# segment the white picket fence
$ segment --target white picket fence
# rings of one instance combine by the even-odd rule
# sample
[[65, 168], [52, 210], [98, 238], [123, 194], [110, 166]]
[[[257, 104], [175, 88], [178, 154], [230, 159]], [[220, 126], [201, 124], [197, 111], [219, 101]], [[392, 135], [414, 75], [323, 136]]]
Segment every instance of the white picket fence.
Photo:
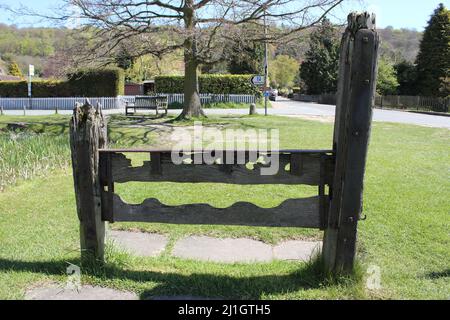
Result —
[[[76, 102], [83, 103], [86, 99], [86, 97], [43, 98], [31, 98], [31, 102], [29, 98], [4, 98], [0, 97], [0, 106], [5, 110], [20, 110], [25, 109], [30, 110], [72, 110]], [[88, 98], [93, 105], [101, 104], [102, 108], [107, 110], [112, 109], [119, 109], [124, 108], [126, 102], [131, 103], [135, 101], [136, 96], [120, 96], [116, 97], [92, 97]], [[223, 95], [201, 94], [200, 96], [203, 104], [209, 103], [222, 102], [247, 103], [256, 103], [256, 97], [252, 95], [233, 95], [235, 94]], [[158, 94], [161, 95], [168, 96], [169, 104], [176, 103], [182, 104], [184, 101], [184, 94]]]
[[[72, 110], [77, 102], [82, 104], [87, 99], [84, 97], [72, 97], [56, 98], [52, 97], [50, 98], [31, 98], [31, 102], [29, 98], [0, 98], [0, 106], [5, 110], [21, 110], [25, 108], [28, 110], [56, 110], [54, 109], [63, 110]], [[122, 103], [120, 97], [104, 97], [96, 98], [92, 97], [88, 98], [93, 105], [100, 103], [103, 109], [116, 109], [121, 107]]]
[[[232, 94], [200, 94], [200, 97], [202, 104], [213, 103], [227, 102], [240, 103], [246, 103], [250, 104], [252, 103], [256, 103], [256, 98], [254, 95]], [[169, 105], [173, 103], [178, 103], [182, 104], [184, 101], [184, 94], [158, 94], [158, 96], [167, 96]], [[136, 96], [121, 96], [122, 101], [128, 102], [130, 103], [134, 103]]]

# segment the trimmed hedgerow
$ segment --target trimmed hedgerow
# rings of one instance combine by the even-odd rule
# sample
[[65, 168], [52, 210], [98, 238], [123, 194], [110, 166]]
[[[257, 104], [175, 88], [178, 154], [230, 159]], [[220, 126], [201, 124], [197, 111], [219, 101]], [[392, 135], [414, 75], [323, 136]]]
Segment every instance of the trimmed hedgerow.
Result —
[[[83, 70], [69, 75], [68, 81], [34, 81], [32, 87], [33, 97], [113, 97], [124, 94], [124, 70], [118, 69], [94, 70]], [[0, 81], [0, 97], [27, 97], [28, 93], [27, 85], [27, 81]]]
[[69, 86], [77, 96], [83, 96], [96, 97], [100, 96], [105, 97], [113, 97], [124, 94], [125, 79], [123, 70], [119, 68], [113, 68], [104, 70], [90, 69], [82, 70], [68, 75], [69, 80], [68, 81]]
[[[261, 94], [259, 88], [251, 84], [250, 81], [252, 75], [221, 75], [215, 74], [211, 75], [207, 74], [208, 75], [199, 75], [199, 81], [200, 93], [219, 94], [254, 94], [256, 95]], [[155, 87], [157, 93], [183, 93], [184, 89], [184, 76], [160, 76], [155, 78]]]

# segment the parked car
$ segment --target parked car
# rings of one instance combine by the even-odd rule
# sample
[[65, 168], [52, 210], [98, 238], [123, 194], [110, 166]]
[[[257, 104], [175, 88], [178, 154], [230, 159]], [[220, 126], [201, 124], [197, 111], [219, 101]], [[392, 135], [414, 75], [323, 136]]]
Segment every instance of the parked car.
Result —
[[277, 98], [279, 93], [277, 89], [272, 89], [270, 92], [269, 100], [274, 101], [276, 101]]

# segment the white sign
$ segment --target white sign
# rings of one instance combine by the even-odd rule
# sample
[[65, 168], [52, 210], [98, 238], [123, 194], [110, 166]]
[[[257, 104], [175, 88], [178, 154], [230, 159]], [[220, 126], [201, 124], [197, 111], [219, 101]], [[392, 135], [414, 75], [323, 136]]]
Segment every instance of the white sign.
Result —
[[29, 65], [29, 76], [34, 76], [35, 74], [35, 69], [34, 65]]
[[254, 76], [251, 80], [251, 83], [254, 85], [264, 85], [265, 83], [265, 76], [260, 75], [256, 75], [258, 76]]

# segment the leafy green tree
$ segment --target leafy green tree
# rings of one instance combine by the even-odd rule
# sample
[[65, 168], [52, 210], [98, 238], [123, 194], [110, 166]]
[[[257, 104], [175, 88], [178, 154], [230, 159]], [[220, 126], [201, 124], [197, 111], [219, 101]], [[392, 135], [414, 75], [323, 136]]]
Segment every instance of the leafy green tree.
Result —
[[440, 90], [442, 98], [443, 97], [450, 97], [450, 76], [448, 76], [441, 79], [441, 85]]
[[439, 89], [443, 86], [442, 81], [450, 74], [450, 11], [441, 3], [431, 17], [425, 30], [420, 46], [420, 50], [416, 60], [417, 68], [417, 87], [418, 93], [424, 96], [442, 96], [443, 92]]
[[397, 76], [393, 64], [386, 60], [382, 58], [379, 62], [378, 70], [377, 87], [377, 92], [381, 95], [394, 95], [397, 93], [397, 89], [399, 85], [397, 80]]
[[295, 59], [290, 57], [286, 55], [278, 55], [274, 60], [269, 63], [269, 76], [272, 87], [285, 88], [292, 87], [294, 83], [294, 80], [298, 72], [299, 67], [299, 63]]
[[8, 67], [8, 73], [13, 76], [20, 77], [21, 77], [22, 79], [23, 75], [18, 65], [15, 61], [11, 61]]
[[319, 94], [333, 92], [337, 92], [337, 83], [339, 64], [339, 39], [337, 30], [328, 19], [324, 19], [322, 23], [310, 36], [309, 45], [310, 47], [306, 54], [306, 58], [301, 65], [300, 70], [300, 77], [306, 86], [307, 93], [312, 94]]
[[393, 66], [397, 75], [397, 79], [399, 86], [397, 91], [399, 95], [416, 95], [416, 85], [417, 77], [416, 66], [410, 62], [406, 61], [403, 61]]

